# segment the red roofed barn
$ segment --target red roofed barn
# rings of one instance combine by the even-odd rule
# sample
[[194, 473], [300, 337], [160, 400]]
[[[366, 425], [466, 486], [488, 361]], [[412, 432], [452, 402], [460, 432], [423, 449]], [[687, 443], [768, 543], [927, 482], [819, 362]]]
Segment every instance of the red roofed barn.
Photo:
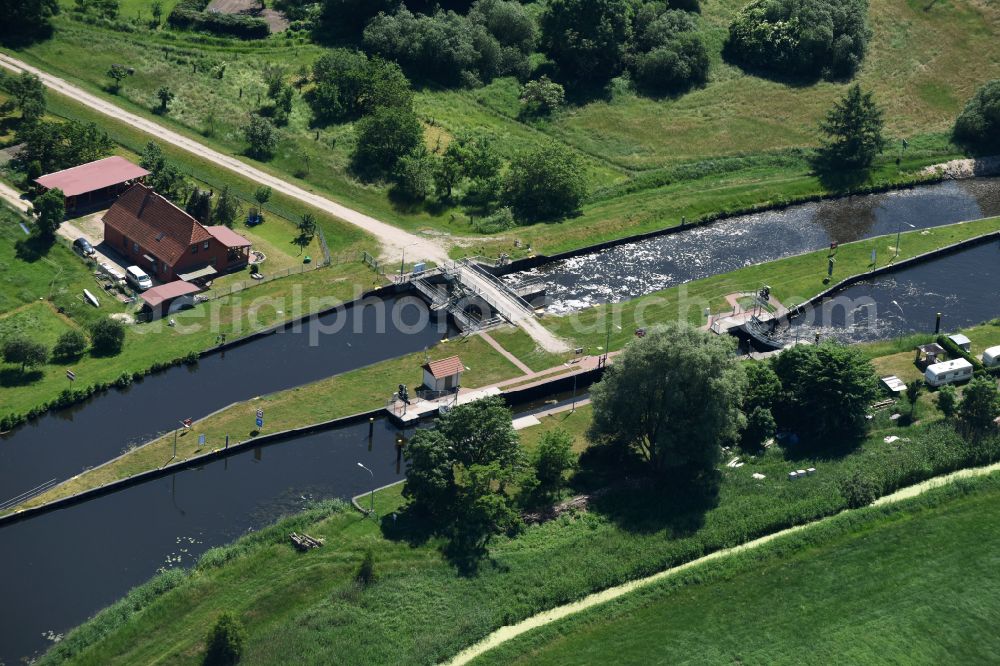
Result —
[[435, 391], [447, 391], [459, 388], [461, 376], [465, 366], [457, 355], [443, 359], [427, 363], [422, 366], [424, 373], [424, 385]]
[[243, 268], [248, 264], [251, 242], [225, 227], [207, 227], [145, 185], [136, 184], [121, 196], [104, 215], [104, 241], [159, 282], [169, 282], [176, 279], [198, 279]]
[[121, 157], [113, 156], [42, 176], [34, 181], [47, 190], [57, 188], [64, 192], [66, 211], [71, 211], [80, 206], [105, 203], [113, 199], [136, 182], [142, 182], [149, 172]]

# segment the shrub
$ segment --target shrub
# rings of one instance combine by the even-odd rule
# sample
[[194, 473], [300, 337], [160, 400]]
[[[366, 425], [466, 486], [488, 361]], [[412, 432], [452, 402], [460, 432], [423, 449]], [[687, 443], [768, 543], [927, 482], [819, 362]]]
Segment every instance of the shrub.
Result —
[[641, 55], [637, 58], [633, 73], [636, 82], [641, 89], [654, 92], [668, 92], [681, 90], [704, 82], [707, 77], [709, 62], [708, 52], [701, 38], [694, 34], [684, 34], [649, 52]]
[[563, 86], [550, 80], [547, 76], [543, 75], [539, 79], [527, 82], [521, 90], [520, 100], [528, 113], [549, 114], [561, 107], [565, 101], [565, 91]]
[[412, 154], [423, 142], [423, 129], [413, 110], [401, 108], [383, 108], [360, 120], [355, 127], [357, 142], [351, 157], [354, 170], [362, 176], [371, 177], [392, 173], [401, 157]]
[[558, 492], [565, 484], [565, 474], [575, 466], [576, 458], [572, 451], [573, 438], [569, 433], [561, 429], [545, 432], [533, 456], [533, 465], [536, 478], [538, 482], [538, 489], [542, 494], [550, 496]]
[[376, 579], [374, 568], [374, 556], [372, 550], [367, 549], [356, 575], [356, 580], [362, 587], [366, 587], [374, 583]]
[[503, 196], [504, 204], [511, 208], [518, 220], [526, 222], [548, 221], [561, 219], [577, 211], [586, 193], [586, 184], [584, 172], [578, 157], [567, 149], [556, 143], [546, 143], [535, 149], [518, 155], [512, 160], [506, 176]]
[[92, 344], [92, 353], [99, 356], [110, 356], [119, 354], [123, 347], [125, 336], [125, 326], [119, 321], [109, 318], [104, 318], [94, 323], [89, 330]]
[[871, 34], [867, 21], [868, 0], [754, 0], [741, 11], [730, 26], [726, 52], [729, 57], [746, 67], [786, 75], [835, 79], [853, 76], [863, 60]]
[[868, 506], [882, 495], [882, 485], [870, 475], [861, 470], [855, 470], [852, 474], [840, 481], [839, 490], [849, 508], [857, 508]]
[[414, 201], [422, 201], [433, 191], [434, 185], [435, 163], [433, 158], [423, 149], [400, 158], [395, 169], [396, 192], [405, 198]]
[[1000, 79], [995, 79], [982, 86], [968, 102], [956, 121], [953, 132], [954, 141], [972, 152], [988, 154], [1000, 151]]
[[246, 640], [246, 632], [240, 620], [232, 613], [227, 611], [221, 614], [207, 637], [207, 647], [203, 662], [207, 666], [229, 666], [238, 663], [243, 653]]
[[952, 385], [947, 385], [940, 388], [937, 393], [936, 400], [937, 405], [942, 414], [946, 418], [951, 418], [957, 412], [957, 389]]
[[490, 215], [473, 220], [472, 225], [477, 233], [488, 234], [503, 232], [518, 226], [512, 210], [508, 207], [503, 207]]
[[87, 345], [87, 341], [84, 335], [76, 330], [69, 330], [62, 334], [58, 339], [53, 349], [52, 353], [54, 358], [60, 360], [70, 360], [80, 357], [86, 349]]
[[819, 128], [828, 136], [819, 152], [816, 165], [820, 171], [827, 171], [868, 169], [887, 144], [883, 134], [884, 123], [882, 110], [875, 104], [872, 92], [862, 92], [860, 85], [854, 84], [843, 98], [836, 101]]

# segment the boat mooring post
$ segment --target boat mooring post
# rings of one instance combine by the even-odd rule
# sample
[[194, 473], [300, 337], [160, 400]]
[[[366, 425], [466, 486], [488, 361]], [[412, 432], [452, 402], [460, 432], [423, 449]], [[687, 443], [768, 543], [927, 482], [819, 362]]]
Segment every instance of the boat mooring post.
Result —
[[368, 445], [368, 450], [372, 452], [373, 444], [373, 439], [374, 421], [375, 421], [374, 417], [370, 417], [369, 420]]
[[940, 330], [941, 321], [942, 317], [942, 313], [938, 312], [936, 315], [935, 332], [934, 330], [935, 335], [939, 334]]

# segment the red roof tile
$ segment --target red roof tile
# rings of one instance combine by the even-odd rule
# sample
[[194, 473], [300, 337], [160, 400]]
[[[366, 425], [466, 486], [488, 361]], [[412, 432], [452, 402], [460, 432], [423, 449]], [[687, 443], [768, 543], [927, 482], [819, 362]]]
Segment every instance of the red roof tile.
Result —
[[422, 366], [426, 370], [430, 371], [433, 377], [440, 379], [460, 373], [465, 369], [463, 364], [458, 356], [453, 356], [441, 360], [433, 361]]
[[212, 235], [190, 215], [144, 185], [136, 183], [116, 201], [103, 217], [104, 223], [140, 245], [145, 251], [152, 252], [160, 260], [172, 266], [189, 250], [190, 246], [211, 239]]
[[113, 156], [42, 176], [35, 181], [47, 189], [59, 188], [66, 196], [75, 196], [123, 183], [149, 175], [148, 171], [119, 156]]
[[227, 247], [248, 247], [252, 245], [250, 241], [225, 226], [219, 225], [215, 226], [209, 226], [205, 227], [207, 231], [221, 243]]
[[151, 307], [156, 307], [164, 301], [200, 291], [199, 287], [187, 282], [180, 280], [177, 280], [155, 287], [149, 289], [141, 294], [141, 298]]

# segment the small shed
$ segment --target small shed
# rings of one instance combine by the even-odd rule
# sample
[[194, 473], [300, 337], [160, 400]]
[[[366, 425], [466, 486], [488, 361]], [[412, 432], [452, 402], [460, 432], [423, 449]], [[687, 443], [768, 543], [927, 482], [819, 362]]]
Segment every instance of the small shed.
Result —
[[[177, 280], [151, 288], [142, 293], [140, 297], [144, 303], [143, 311], [150, 320], [157, 319], [169, 312], [171, 307], [179, 298], [193, 295], [201, 290], [198, 286], [181, 280]], [[193, 304], [188, 300], [189, 305]]]
[[954, 343], [965, 352], [971, 352], [971, 340], [966, 336], [962, 334], [954, 334], [947, 337]]
[[424, 373], [423, 383], [429, 389], [436, 391], [447, 391], [457, 389], [460, 385], [461, 375], [465, 368], [461, 360], [457, 355], [447, 358], [427, 363], [422, 366]]
[[943, 347], [935, 342], [929, 344], [921, 345], [916, 348], [916, 356], [915, 363], [923, 369], [930, 365], [937, 363], [939, 358], [945, 355], [945, 351]]
[[925, 378], [928, 384], [935, 387], [967, 380], [973, 377], [973, 365], [963, 358], [960, 358], [930, 365], [925, 370]]

